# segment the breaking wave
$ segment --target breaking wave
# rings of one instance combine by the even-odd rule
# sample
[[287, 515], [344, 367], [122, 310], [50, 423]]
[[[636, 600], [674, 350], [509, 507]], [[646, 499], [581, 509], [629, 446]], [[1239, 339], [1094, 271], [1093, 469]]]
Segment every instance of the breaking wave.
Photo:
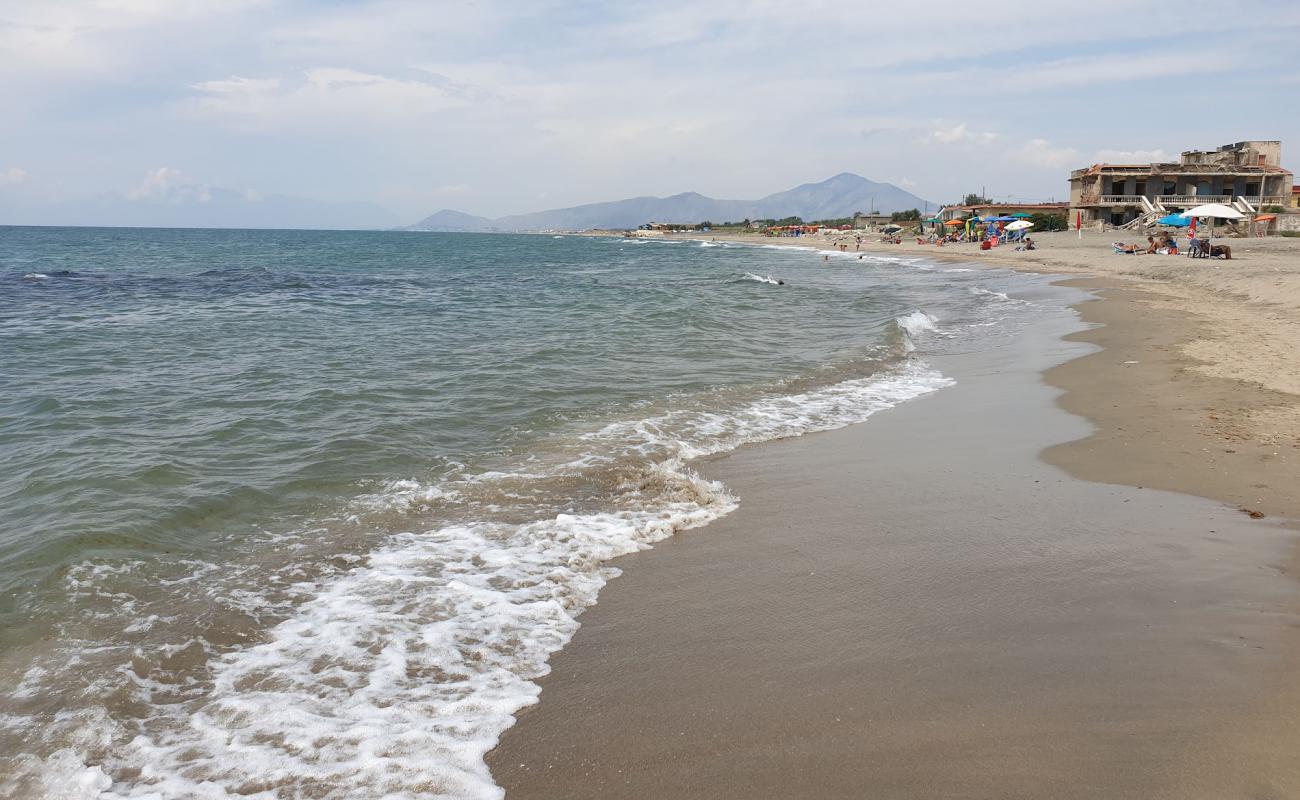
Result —
[[[606, 582], [618, 573], [609, 561], [726, 514], [738, 505], [725, 486], [697, 475], [689, 461], [751, 443], [842, 427], [952, 383], [915, 358], [878, 363], [871, 373], [797, 391], [769, 392], [747, 400], [703, 397], [556, 439], [511, 468], [452, 474], [435, 484], [398, 480], [356, 499], [349, 524], [405, 520], [406, 527], [322, 578], [301, 580], [286, 589], [288, 600], [259, 599], [245, 577], [239, 584], [246, 606], [283, 604], [282, 619], [248, 641], [217, 645], [213, 637], [182, 642], [152, 656], [141, 652], [136, 666], [117, 676], [143, 715], [126, 721], [95, 706], [52, 721], [71, 745], [42, 758], [23, 755], [12, 761], [6, 790], [14, 797], [145, 798], [249, 796], [335, 798], [442, 796], [464, 798], [501, 798], [483, 759], [520, 710], [536, 701], [550, 655], [567, 643]], [[203, 564], [189, 577], [199, 599], [221, 590], [217, 565]], [[110, 592], [114, 573], [75, 573], [69, 590]], [[917, 311], [896, 324], [917, 334], [934, 329], [934, 318]], [[17, 691], [28, 691], [58, 666], [34, 665]], [[140, 607], [140, 619], [168, 610]]]

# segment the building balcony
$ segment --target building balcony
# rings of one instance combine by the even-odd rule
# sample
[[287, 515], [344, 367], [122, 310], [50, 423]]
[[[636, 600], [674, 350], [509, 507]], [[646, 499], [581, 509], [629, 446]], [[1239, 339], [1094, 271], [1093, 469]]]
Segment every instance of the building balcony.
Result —
[[1234, 198], [1230, 195], [1159, 195], [1156, 200], [1163, 206], [1173, 205], [1178, 206], [1194, 206], [1212, 203], [1226, 204], [1230, 205]]
[[1099, 205], [1122, 206], [1143, 206], [1144, 201], [1150, 202], [1144, 195], [1108, 195], [1086, 194], [1081, 197], [1080, 204], [1084, 206]]

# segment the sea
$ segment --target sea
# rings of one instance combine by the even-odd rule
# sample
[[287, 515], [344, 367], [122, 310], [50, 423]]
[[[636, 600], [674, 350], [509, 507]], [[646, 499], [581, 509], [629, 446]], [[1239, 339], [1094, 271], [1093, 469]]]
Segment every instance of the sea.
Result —
[[737, 447], [859, 424], [889, 424], [882, 412], [953, 384], [933, 362], [999, 346], [1044, 310], [1016, 293], [1034, 278], [967, 265], [852, 251], [823, 254], [785, 245], [541, 235], [3, 227], [0, 238], [0, 798], [296, 798], [501, 798], [483, 758], [522, 709], [539, 700], [538, 682], [626, 555], [675, 535], [708, 536], [707, 524], [746, 501], [700, 471]]

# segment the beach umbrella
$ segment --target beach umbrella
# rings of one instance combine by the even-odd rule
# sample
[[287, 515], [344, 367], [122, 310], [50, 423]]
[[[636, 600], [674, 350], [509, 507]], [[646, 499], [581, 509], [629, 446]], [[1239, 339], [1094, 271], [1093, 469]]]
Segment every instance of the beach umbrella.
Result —
[[945, 226], [949, 226], [954, 227], [961, 226], [965, 224], [965, 220], [951, 220], [944, 222]]
[[890, 225], [883, 226], [881, 230], [885, 232], [890, 232], [902, 230], [902, 226], [894, 224], [888, 224]]
[[1191, 223], [1190, 219], [1185, 218], [1178, 214], [1171, 214], [1157, 220], [1157, 224], [1178, 227], [1188, 227]]
[[1195, 219], [1209, 218], [1211, 222], [1207, 242], [1207, 247], [1211, 253], [1214, 227], [1214, 220], [1219, 219], [1235, 220], [1246, 218], [1243, 214], [1235, 209], [1225, 205], [1216, 203], [1197, 206], [1181, 213], [1180, 217]]
[[1005, 230], [1014, 231], [1027, 229], [1033, 227], [1033, 223], [1026, 220], [1017, 220], [1006, 225]]
[[1187, 218], [1194, 217], [1200, 219], [1208, 218], [1213, 219], [1226, 219], [1231, 220], [1242, 219], [1246, 216], [1230, 206], [1216, 203], [1211, 203], [1197, 206], [1181, 213], [1180, 216]]
[[1009, 215], [1017, 218], [1027, 218], [1031, 216], [1030, 214], [1023, 212], [1019, 212]]

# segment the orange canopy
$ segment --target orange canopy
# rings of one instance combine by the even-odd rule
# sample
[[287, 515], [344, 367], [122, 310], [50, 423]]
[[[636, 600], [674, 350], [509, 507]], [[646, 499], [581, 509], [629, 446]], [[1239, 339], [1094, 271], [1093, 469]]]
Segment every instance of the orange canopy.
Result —
[[951, 220], [944, 223], [947, 226], [961, 226], [965, 224], [965, 220]]
[[1255, 217], [1255, 222], [1265, 222], [1272, 221], [1276, 219], [1276, 214], [1269, 214], [1267, 215], [1262, 215]]

